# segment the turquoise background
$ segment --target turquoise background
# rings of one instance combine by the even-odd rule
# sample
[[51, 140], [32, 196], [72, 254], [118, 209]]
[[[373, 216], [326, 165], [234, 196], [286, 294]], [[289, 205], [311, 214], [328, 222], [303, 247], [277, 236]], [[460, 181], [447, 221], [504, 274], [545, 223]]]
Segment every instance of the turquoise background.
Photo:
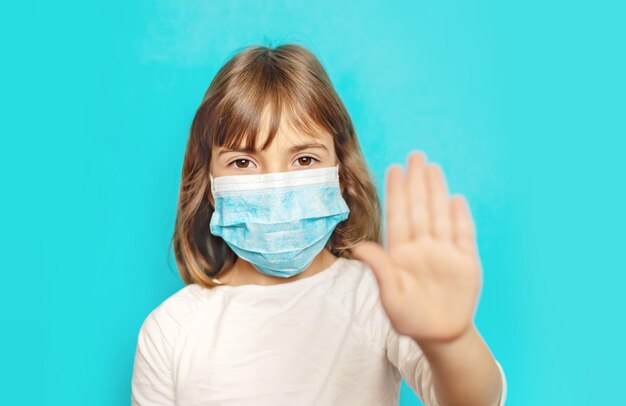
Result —
[[[2, 176], [2, 206], [0, 211], [2, 404], [28, 405], [128, 405], [132, 367], [138, 329], [150, 310], [183, 286], [168, 251], [187, 132], [196, 108], [215, 73], [237, 49], [251, 44], [274, 45], [293, 41], [309, 47], [322, 61], [353, 119], [382, 195], [384, 170], [392, 163], [403, 163], [409, 150], [421, 149], [444, 169], [451, 192], [467, 196], [477, 225], [485, 279], [476, 324], [506, 371], [509, 388], [507, 405], [612, 405], [622, 400], [625, 371], [625, 202], [624, 183], [625, 94], [624, 9], [617, 1], [575, 2], [435, 2], [139, 1], [78, 2], [8, 1], [0, 5], [1, 71], [0, 172]], [[403, 382], [401, 405], [420, 404]]]

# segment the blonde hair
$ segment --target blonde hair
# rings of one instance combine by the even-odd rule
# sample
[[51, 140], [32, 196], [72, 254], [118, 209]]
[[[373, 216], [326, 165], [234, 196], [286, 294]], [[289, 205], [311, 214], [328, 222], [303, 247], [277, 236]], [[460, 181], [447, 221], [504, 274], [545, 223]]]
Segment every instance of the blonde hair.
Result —
[[281, 115], [287, 113], [294, 128], [314, 137], [318, 137], [320, 128], [332, 135], [339, 167], [339, 177], [343, 187], [342, 194], [350, 210], [349, 218], [338, 224], [326, 245], [334, 255], [352, 258], [350, 248], [363, 239], [381, 242], [381, 211], [379, 199], [369, 171], [359, 146], [352, 121], [322, 65], [309, 50], [297, 44], [284, 44], [273, 48], [262, 46], [250, 46], [241, 50], [225, 63], [213, 79], [193, 119], [184, 158], [175, 227], [170, 243], [173, 247], [179, 272], [185, 284], [195, 283], [208, 288], [217, 285], [212, 280], [219, 272], [232, 266], [237, 257], [223, 239], [210, 233], [209, 224], [214, 208], [211, 200], [209, 175], [212, 147], [238, 148], [245, 139], [247, 147], [254, 149], [261, 124], [261, 116], [267, 108], [270, 113], [270, 132], [262, 149], [269, 147], [281, 123]]

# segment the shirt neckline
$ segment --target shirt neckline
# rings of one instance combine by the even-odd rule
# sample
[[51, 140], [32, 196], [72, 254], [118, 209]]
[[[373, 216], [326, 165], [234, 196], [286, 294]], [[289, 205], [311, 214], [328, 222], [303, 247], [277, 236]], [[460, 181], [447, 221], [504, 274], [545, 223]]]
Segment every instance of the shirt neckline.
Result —
[[339, 269], [341, 264], [348, 259], [342, 257], [338, 257], [332, 263], [322, 270], [310, 276], [289, 282], [270, 285], [250, 284], [238, 285], [234, 286], [230, 285], [217, 285], [209, 289], [211, 290], [220, 290], [232, 292], [253, 291], [272, 292], [293, 289], [312, 284], [332, 275]]

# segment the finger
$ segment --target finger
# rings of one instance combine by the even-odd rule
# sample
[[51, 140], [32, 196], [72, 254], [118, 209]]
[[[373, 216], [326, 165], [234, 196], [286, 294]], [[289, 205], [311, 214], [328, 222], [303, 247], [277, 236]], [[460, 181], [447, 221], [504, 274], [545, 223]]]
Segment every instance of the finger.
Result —
[[428, 222], [429, 218], [427, 203], [426, 176], [425, 170], [426, 160], [425, 154], [420, 151], [410, 153], [408, 161], [408, 175], [406, 179], [407, 183], [406, 189], [408, 192], [408, 204], [410, 216], [410, 238], [415, 239], [420, 237], [429, 233], [429, 226]]
[[350, 250], [353, 257], [366, 263], [372, 270], [380, 288], [381, 295], [389, 293], [393, 294], [399, 290], [399, 280], [397, 276], [392, 262], [384, 248], [375, 242], [367, 241], [362, 241]]
[[386, 239], [387, 247], [390, 249], [409, 240], [409, 225], [407, 220], [408, 212], [406, 193], [404, 187], [404, 177], [401, 165], [394, 164], [390, 166], [387, 172], [387, 193], [386, 216]]
[[463, 252], [470, 253], [475, 253], [476, 245], [475, 225], [467, 201], [463, 195], [456, 195], [452, 197], [451, 204], [453, 219], [453, 228], [454, 240], [457, 245]]
[[437, 164], [431, 164], [426, 166], [427, 176], [427, 185], [429, 196], [427, 200], [429, 203], [430, 219], [429, 223], [431, 227], [432, 234], [435, 238], [445, 240], [451, 238], [452, 233], [451, 226], [449, 198], [447, 186], [441, 167]]

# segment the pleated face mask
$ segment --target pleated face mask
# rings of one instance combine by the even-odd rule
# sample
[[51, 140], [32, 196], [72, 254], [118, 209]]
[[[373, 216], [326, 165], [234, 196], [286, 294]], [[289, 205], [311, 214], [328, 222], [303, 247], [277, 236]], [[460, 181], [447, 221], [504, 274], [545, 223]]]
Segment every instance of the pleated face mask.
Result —
[[288, 278], [304, 271], [326, 244], [338, 223], [348, 218], [349, 209], [341, 194], [337, 166], [329, 167], [263, 174], [224, 176], [214, 178], [210, 176], [215, 208], [210, 221], [211, 234], [221, 237], [238, 256], [249, 262], [259, 271], [269, 275]]

